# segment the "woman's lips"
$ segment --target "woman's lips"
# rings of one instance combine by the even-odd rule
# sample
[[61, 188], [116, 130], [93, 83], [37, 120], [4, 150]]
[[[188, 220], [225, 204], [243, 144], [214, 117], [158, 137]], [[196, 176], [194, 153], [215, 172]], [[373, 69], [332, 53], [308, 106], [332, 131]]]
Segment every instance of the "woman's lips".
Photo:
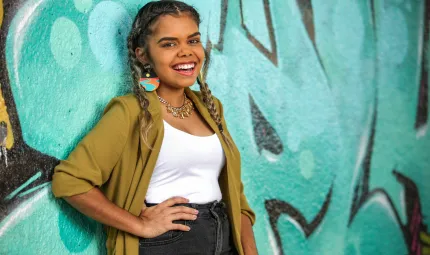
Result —
[[194, 74], [196, 67], [197, 63], [193, 62], [188, 62], [190, 63], [185, 63], [177, 64], [172, 67], [174, 71], [181, 75], [186, 76], [191, 76]]
[[182, 75], [187, 76], [191, 76], [193, 75], [195, 71], [195, 67], [191, 69], [178, 69], [180, 70], [172, 69], [176, 72]]

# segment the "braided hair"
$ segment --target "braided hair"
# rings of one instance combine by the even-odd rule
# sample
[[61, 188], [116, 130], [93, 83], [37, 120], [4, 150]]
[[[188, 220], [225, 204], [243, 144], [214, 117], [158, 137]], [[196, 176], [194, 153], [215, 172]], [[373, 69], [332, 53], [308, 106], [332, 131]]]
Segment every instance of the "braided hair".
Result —
[[[145, 144], [150, 148], [152, 148], [148, 142], [148, 134], [153, 124], [152, 116], [148, 110], [149, 102], [145, 89], [138, 83], [144, 71], [144, 67], [137, 57], [135, 51], [139, 47], [143, 48], [148, 59], [151, 60], [148, 47], [147, 38], [153, 33], [152, 26], [160, 16], [167, 15], [172, 15], [177, 16], [183, 14], [188, 14], [199, 26], [200, 22], [200, 16], [196, 9], [189, 5], [180, 1], [163, 0], [148, 3], [141, 8], [135, 18], [130, 32], [127, 41], [129, 65], [131, 70], [133, 85], [133, 91], [137, 98], [142, 109], [141, 118], [140, 134]], [[208, 85], [205, 80], [210, 61], [210, 55], [205, 53], [205, 62], [202, 69], [202, 73], [198, 80], [203, 99], [204, 104], [214, 121], [217, 125], [221, 132], [225, 142], [230, 146], [230, 141], [223, 131], [220, 115], [215, 105], [213, 97]]]

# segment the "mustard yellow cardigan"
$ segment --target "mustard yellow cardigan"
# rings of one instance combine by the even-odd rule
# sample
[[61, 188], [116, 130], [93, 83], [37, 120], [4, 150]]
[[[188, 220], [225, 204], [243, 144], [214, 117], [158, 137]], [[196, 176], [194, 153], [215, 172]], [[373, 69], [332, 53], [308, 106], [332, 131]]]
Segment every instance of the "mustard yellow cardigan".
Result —
[[[148, 141], [154, 150], [149, 149], [143, 142], [139, 134], [139, 114], [141, 110], [137, 98], [132, 94], [115, 98], [108, 104], [100, 121], [77, 146], [66, 160], [61, 161], [54, 171], [52, 186], [52, 191], [56, 197], [71, 196], [87, 192], [94, 187], [99, 187], [108, 199], [118, 206], [137, 216], [140, 214], [152, 173], [154, 169], [163, 139], [164, 131], [160, 105], [156, 92], [149, 92], [148, 97], [150, 102], [148, 111], [152, 114], [154, 124], [148, 136]], [[255, 215], [249, 206], [243, 191], [243, 186], [241, 180], [241, 165], [239, 152], [234, 144], [229, 148], [222, 138], [221, 133], [203, 103], [200, 92], [193, 91], [188, 88], [184, 91], [192, 101], [205, 120], [216, 133], [222, 144], [226, 158], [226, 164], [220, 174], [219, 181], [224, 200], [227, 204], [228, 212], [232, 227], [234, 242], [239, 254], [243, 254], [241, 242], [241, 214], [246, 214], [254, 225]], [[108, 254], [131, 255], [138, 254], [138, 237], [108, 226], [106, 243]], [[221, 115], [224, 132], [231, 139], [226, 126], [220, 101], [215, 99], [216, 105]]]

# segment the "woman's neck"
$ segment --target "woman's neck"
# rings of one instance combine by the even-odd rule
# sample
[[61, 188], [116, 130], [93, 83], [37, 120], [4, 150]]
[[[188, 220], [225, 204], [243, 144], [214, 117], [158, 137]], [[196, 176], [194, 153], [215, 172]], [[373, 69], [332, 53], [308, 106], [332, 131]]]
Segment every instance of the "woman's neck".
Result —
[[183, 105], [184, 101], [184, 89], [182, 88], [176, 89], [178, 88], [170, 88], [166, 86], [160, 86], [157, 90], [157, 94], [162, 98], [175, 107], [179, 107]]

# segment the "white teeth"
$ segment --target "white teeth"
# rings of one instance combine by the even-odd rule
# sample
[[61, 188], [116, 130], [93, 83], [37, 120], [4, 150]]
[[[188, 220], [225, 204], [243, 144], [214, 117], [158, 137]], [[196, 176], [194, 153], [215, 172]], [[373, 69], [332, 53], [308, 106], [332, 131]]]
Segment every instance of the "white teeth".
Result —
[[180, 64], [175, 66], [174, 69], [191, 69], [195, 67], [195, 64], [193, 63], [191, 64]]

